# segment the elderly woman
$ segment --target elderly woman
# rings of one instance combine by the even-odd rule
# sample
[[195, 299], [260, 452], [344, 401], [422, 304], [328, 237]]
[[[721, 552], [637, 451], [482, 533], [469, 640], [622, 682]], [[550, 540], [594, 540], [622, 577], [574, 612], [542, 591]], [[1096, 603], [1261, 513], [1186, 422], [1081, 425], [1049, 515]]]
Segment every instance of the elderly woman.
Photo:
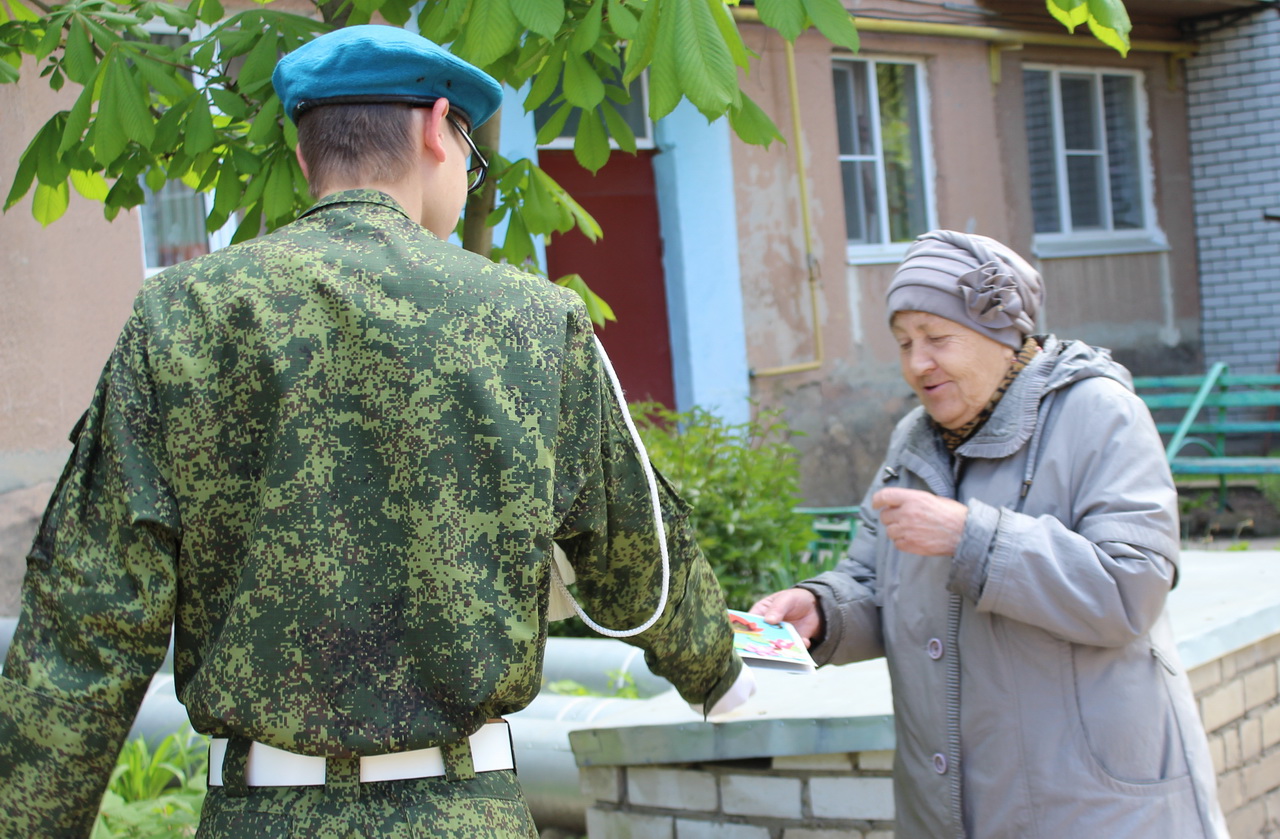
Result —
[[1030, 336], [1043, 294], [1039, 274], [1007, 247], [986, 237], [941, 230], [922, 235], [909, 249], [887, 292], [888, 323], [900, 350], [901, 374], [922, 402], [897, 425], [883, 465], [862, 503], [862, 522], [848, 556], [836, 569], [759, 601], [751, 611], [795, 624], [821, 665], [886, 656], [893, 682], [897, 744], [895, 779], [899, 836], [989, 839], [1173, 839], [1226, 836], [1205, 736], [1172, 638], [1164, 602], [1177, 577], [1178, 525], [1175, 489], [1149, 412], [1131, 390], [1130, 375], [1103, 350], [1050, 336]]

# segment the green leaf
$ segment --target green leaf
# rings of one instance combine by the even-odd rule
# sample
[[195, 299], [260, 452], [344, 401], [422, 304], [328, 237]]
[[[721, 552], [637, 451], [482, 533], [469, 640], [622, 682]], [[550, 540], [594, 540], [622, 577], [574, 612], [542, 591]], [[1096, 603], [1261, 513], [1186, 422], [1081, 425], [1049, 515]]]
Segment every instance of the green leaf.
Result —
[[570, 53], [566, 57], [564, 76], [563, 92], [567, 101], [576, 106], [585, 109], [595, 108], [603, 99], [605, 94], [603, 81], [585, 56]]
[[723, 0], [707, 0], [711, 12], [724, 41], [736, 66], [744, 70], [749, 69], [749, 62], [754, 53], [748, 49], [743, 41], [739, 30]]
[[172, 104], [190, 96], [195, 89], [183, 69], [166, 62], [159, 61], [149, 56], [138, 56], [134, 64], [143, 80], [158, 92], [168, 104]]
[[70, 174], [71, 183], [78, 193], [88, 200], [100, 202], [105, 200], [110, 190], [110, 186], [100, 173], [73, 169]]
[[606, 301], [591, 290], [579, 274], [570, 274], [555, 280], [556, 284], [567, 288], [578, 294], [582, 298], [592, 322], [600, 327], [605, 327], [608, 321], [616, 321], [616, 317], [613, 311]]
[[247, 208], [241, 221], [232, 237], [232, 245], [254, 238], [259, 232], [262, 226], [262, 207], [260, 202]]
[[573, 107], [567, 103], [560, 105], [557, 109], [538, 131], [536, 139], [538, 144], [548, 144], [561, 134]]
[[517, 19], [524, 27], [548, 39], [554, 39], [560, 28], [565, 14], [564, 0], [511, 0], [510, 8]]
[[225, 13], [219, 0], [203, 0], [200, 6], [199, 15], [199, 20], [208, 25], [214, 25], [223, 18]]
[[536, 73], [525, 100], [524, 107], [526, 112], [533, 111], [547, 100], [554, 92], [559, 81], [565, 58], [565, 53], [562, 46], [552, 48], [542, 68]]
[[1074, 32], [1075, 27], [1087, 22], [1089, 13], [1086, 0], [1046, 0], [1046, 6], [1051, 15], [1069, 30]]
[[182, 103], [169, 109], [156, 124], [156, 147], [160, 149], [172, 149], [178, 147], [181, 127], [189, 102], [184, 100]]
[[419, 13], [418, 20], [420, 34], [439, 43], [447, 43], [453, 40], [458, 26], [471, 0], [430, 0]]
[[66, 180], [70, 172], [70, 166], [58, 152], [59, 141], [65, 131], [66, 112], [58, 112], [43, 126], [40, 132], [41, 141], [36, 162], [36, 177], [38, 182], [52, 185]]
[[12, 208], [29, 190], [35, 177], [37, 165], [41, 150], [49, 123], [44, 126], [32, 140], [19, 158], [19, 164], [3, 209], [6, 211]]
[[776, 30], [785, 40], [794, 41], [807, 27], [809, 22], [803, 4], [797, 0], [757, 0], [756, 5], [762, 23]]
[[739, 103], [729, 110], [730, 126], [738, 137], [745, 142], [767, 147], [775, 140], [786, 143], [772, 119], [744, 92]]
[[95, 154], [103, 167], [114, 161], [124, 149], [129, 139], [149, 148], [155, 136], [155, 125], [148, 110], [146, 98], [140, 86], [133, 81], [124, 59], [118, 53], [107, 59], [98, 113]]
[[168, 175], [163, 169], [157, 166], [147, 170], [144, 180], [147, 186], [153, 193], [157, 193], [161, 191], [168, 181]]
[[290, 158], [286, 156], [276, 160], [267, 175], [263, 199], [263, 211], [268, 224], [274, 227], [278, 222], [292, 218], [295, 197], [292, 173], [290, 169]]
[[1122, 0], [1088, 0], [1089, 20], [1090, 31], [1099, 40], [1115, 49], [1123, 55], [1127, 55], [1130, 45], [1129, 37], [1132, 25]]
[[0, 83], [16, 83], [20, 78], [20, 70], [5, 61], [0, 60]]
[[857, 52], [859, 48], [859, 38], [853, 18], [839, 0], [803, 0], [804, 9], [820, 32], [835, 45]]
[[239, 73], [239, 89], [246, 94], [252, 95], [270, 84], [272, 73], [278, 60], [277, 40], [273, 33], [268, 30], [259, 40], [250, 51]]
[[609, 134], [622, 150], [631, 154], [635, 154], [637, 149], [634, 132], [612, 104], [605, 102], [600, 106], [600, 110], [603, 115]]
[[62, 29], [51, 21], [46, 21], [47, 26], [42, 37], [32, 53], [38, 62], [43, 62], [62, 42]]
[[58, 149], [59, 154], [66, 152], [80, 143], [89, 122], [93, 96], [94, 85], [88, 83], [81, 91], [69, 114]]
[[534, 242], [525, 224], [521, 213], [515, 213], [510, 220], [501, 250], [503, 258], [511, 264], [520, 265], [532, 259], [535, 254]]
[[279, 120], [282, 109], [280, 101], [277, 95], [273, 93], [263, 104], [261, 109], [254, 119], [246, 136], [247, 141], [255, 145], [267, 145], [282, 134]]
[[8, 0], [8, 4], [14, 20], [32, 23], [36, 22], [40, 20], [39, 16], [34, 12], [26, 7], [20, 0]]
[[48, 226], [64, 214], [69, 204], [69, 188], [65, 180], [55, 185], [41, 183], [37, 184], [33, 196], [32, 213], [34, 218], [44, 226]]
[[234, 213], [238, 206], [243, 192], [243, 186], [233, 160], [226, 160], [223, 164], [219, 172], [213, 205], [214, 212], [220, 215], [223, 219], [228, 218]]
[[521, 29], [520, 24], [512, 11], [508, 0], [478, 0], [473, 5], [464, 33], [465, 49], [468, 58], [474, 63], [483, 67], [492, 63], [517, 46]]
[[220, 112], [237, 120], [245, 120], [248, 115], [248, 105], [242, 97], [231, 91], [217, 87], [209, 87], [207, 90], [214, 104]]
[[660, 0], [646, 0], [638, 25], [635, 37], [628, 42], [625, 52], [626, 70], [623, 76], [623, 84], [629, 86], [654, 60], [659, 39], [660, 17]]
[[97, 68], [97, 61], [94, 55], [87, 28], [83, 21], [77, 18], [72, 21], [67, 36], [63, 67], [67, 75], [71, 80], [83, 85], [88, 83], [93, 77]]
[[639, 26], [638, 19], [631, 9], [620, 0], [607, 0], [608, 19], [610, 27], [621, 40], [629, 40], [634, 38]]
[[190, 29], [195, 25], [198, 19], [192, 10], [180, 8], [169, 3], [156, 2], [148, 4], [149, 8], [153, 8], [168, 25], [180, 29]]
[[602, 16], [604, 3], [596, 0], [589, 7], [578, 24], [569, 42], [569, 52], [581, 55], [595, 47], [600, 38], [602, 26]]
[[738, 90], [737, 72], [725, 43], [706, 3], [676, 3], [673, 9], [679, 13], [676, 19], [676, 33], [678, 48], [676, 57], [678, 77], [685, 96], [710, 120], [723, 114], [734, 101]]
[[208, 102], [202, 94], [197, 94], [192, 100], [184, 124], [184, 135], [183, 148], [188, 154], [193, 156], [212, 148], [215, 142], [215, 133]]
[[[677, 51], [675, 23], [675, 15], [667, 11], [659, 21], [659, 27], [654, 39], [655, 47], [649, 69], [649, 115], [652, 120], [657, 121], [671, 112], [679, 103], [683, 95], [677, 69]], [[648, 0], [650, 6], [656, 7], [660, 0]], [[627, 76], [632, 71], [629, 63]]]
[[598, 114], [594, 111], [582, 111], [574, 144], [574, 155], [579, 164], [594, 174], [607, 163], [610, 153], [610, 148], [603, 124]]

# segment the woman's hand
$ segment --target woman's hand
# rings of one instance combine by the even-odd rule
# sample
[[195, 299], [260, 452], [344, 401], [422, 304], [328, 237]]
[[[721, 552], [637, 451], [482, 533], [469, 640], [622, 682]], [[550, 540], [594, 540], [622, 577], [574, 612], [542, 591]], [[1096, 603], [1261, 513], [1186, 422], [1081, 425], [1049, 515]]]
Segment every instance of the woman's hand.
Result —
[[879, 511], [883, 531], [899, 551], [924, 556], [950, 556], [954, 554], [963, 532], [968, 510], [964, 504], [923, 491], [893, 487], [880, 490], [874, 495], [872, 501], [873, 507]]
[[813, 638], [822, 636], [823, 628], [822, 616], [817, 604], [816, 596], [807, 590], [798, 588], [790, 588], [769, 595], [756, 602], [748, 611], [753, 614], [762, 616], [767, 623], [776, 624], [785, 621], [792, 624], [804, 641], [806, 647], [811, 647]]

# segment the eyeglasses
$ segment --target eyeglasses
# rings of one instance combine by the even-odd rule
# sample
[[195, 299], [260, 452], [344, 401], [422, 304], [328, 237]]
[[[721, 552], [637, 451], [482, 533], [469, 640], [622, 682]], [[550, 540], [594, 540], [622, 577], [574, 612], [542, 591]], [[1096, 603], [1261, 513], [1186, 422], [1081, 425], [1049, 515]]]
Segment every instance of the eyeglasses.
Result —
[[468, 194], [475, 192], [484, 182], [489, 164], [481, 154], [468, 133], [453, 116], [446, 116], [446, 118], [461, 135], [470, 149], [472, 158], [476, 162], [467, 169], [467, 188]]

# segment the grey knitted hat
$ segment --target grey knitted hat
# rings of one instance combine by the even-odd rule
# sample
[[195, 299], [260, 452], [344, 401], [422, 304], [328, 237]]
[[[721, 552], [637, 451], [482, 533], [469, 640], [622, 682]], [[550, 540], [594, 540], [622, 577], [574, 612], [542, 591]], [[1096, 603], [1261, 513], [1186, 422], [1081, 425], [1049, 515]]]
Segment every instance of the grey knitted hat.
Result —
[[931, 313], [968, 327], [1016, 350], [1034, 329], [1036, 318], [1043, 300], [1043, 284], [1039, 273], [1010, 248], [988, 237], [947, 230], [935, 230], [922, 235], [912, 244], [898, 268], [886, 294], [887, 314], [889, 321], [898, 311], [921, 311]]

